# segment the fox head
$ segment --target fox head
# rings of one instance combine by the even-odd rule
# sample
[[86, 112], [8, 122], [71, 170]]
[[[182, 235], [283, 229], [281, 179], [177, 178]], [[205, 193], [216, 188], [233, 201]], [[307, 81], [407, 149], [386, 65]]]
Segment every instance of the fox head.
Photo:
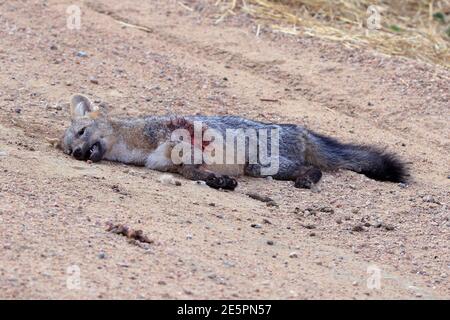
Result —
[[110, 138], [112, 131], [110, 123], [102, 113], [91, 102], [87, 97], [80, 95], [74, 95], [71, 100], [71, 125], [65, 132], [60, 145], [65, 153], [72, 156], [78, 160], [89, 160], [97, 162], [102, 160], [110, 143]]

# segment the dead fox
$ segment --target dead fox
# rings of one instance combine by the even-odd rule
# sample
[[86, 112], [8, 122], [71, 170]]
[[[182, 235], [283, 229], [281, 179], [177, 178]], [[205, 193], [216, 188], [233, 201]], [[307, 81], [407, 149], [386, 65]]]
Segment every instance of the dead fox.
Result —
[[[235, 178], [241, 175], [256, 177], [272, 176], [273, 179], [294, 181], [294, 186], [300, 188], [310, 188], [322, 178], [322, 170], [348, 169], [365, 175], [373, 179], [381, 181], [404, 182], [407, 175], [405, 165], [395, 156], [373, 147], [341, 143], [334, 139], [321, 135], [297, 125], [265, 123], [234, 116], [152, 116], [128, 119], [112, 119], [101, 113], [86, 96], [74, 95], [71, 100], [71, 111], [72, 123], [65, 132], [60, 144], [65, 153], [79, 160], [96, 162], [106, 160], [141, 166], [160, 171], [178, 173], [191, 180], [203, 180], [211, 188], [234, 190], [238, 184]], [[205, 151], [215, 141], [226, 137], [229, 129], [252, 130], [257, 134], [245, 135], [243, 162], [221, 162], [192, 161], [192, 155], [183, 158], [184, 150], [174, 159], [174, 150], [183, 143], [195, 150]], [[266, 147], [267, 155], [276, 161], [276, 171], [267, 171], [269, 164], [257, 162], [263, 153], [260, 148], [264, 141], [269, 142]], [[195, 138], [194, 128], [196, 122], [201, 123], [201, 133], [206, 133], [208, 129], [213, 129], [217, 136], [212, 139]], [[179, 129], [189, 132], [187, 139], [173, 139], [173, 132]], [[269, 130], [277, 133], [275, 138], [262, 133]], [[249, 161], [256, 156], [257, 161]]]

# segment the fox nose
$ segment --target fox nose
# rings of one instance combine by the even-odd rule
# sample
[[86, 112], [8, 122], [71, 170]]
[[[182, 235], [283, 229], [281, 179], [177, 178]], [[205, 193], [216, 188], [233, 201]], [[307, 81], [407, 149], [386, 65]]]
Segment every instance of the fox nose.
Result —
[[79, 148], [76, 148], [73, 152], [73, 156], [78, 160], [82, 160], [83, 156], [83, 154], [82, 149], [78, 147]]

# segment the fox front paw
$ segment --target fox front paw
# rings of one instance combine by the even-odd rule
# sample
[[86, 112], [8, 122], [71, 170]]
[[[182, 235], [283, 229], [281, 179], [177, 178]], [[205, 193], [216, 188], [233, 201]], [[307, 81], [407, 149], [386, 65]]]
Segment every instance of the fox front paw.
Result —
[[311, 189], [313, 185], [319, 182], [322, 176], [322, 172], [319, 169], [315, 168], [311, 168], [297, 178], [294, 185], [297, 188]]
[[230, 177], [226, 175], [218, 176], [214, 175], [216, 174], [211, 174], [206, 180], [206, 185], [207, 185], [212, 188], [217, 189], [231, 190], [232, 191], [236, 188], [238, 184], [236, 180], [236, 179]]

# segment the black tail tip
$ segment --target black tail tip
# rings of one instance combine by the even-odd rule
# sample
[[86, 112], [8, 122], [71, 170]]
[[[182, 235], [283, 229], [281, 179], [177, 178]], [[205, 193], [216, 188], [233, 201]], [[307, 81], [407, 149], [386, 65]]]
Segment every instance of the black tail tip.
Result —
[[369, 170], [361, 172], [368, 177], [375, 180], [382, 181], [387, 181], [401, 183], [407, 182], [407, 179], [409, 175], [405, 163], [401, 161], [398, 157], [392, 154], [380, 152], [378, 155], [379, 156], [379, 160], [376, 166], [374, 166]]

